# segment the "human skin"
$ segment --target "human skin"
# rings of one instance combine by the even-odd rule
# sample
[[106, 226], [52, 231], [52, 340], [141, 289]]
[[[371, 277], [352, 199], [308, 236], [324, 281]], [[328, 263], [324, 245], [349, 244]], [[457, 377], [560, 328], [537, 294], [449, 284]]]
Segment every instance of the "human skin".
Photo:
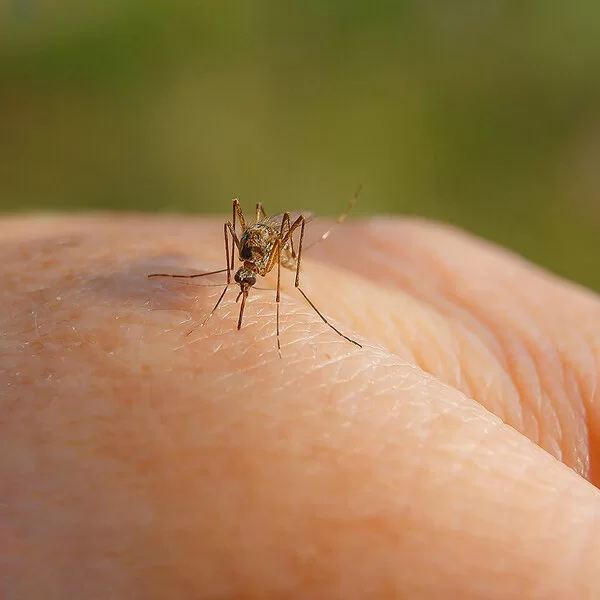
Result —
[[[210, 311], [221, 288], [146, 277], [151, 272], [189, 273], [223, 267], [222, 221], [212, 219], [120, 216], [70, 217], [8, 217], [1, 222], [0, 371], [0, 591], [6, 599], [366, 598], [557, 599], [600, 597], [600, 508], [598, 465], [600, 304], [596, 295], [555, 277], [504, 251], [445, 226], [412, 220], [378, 219], [345, 224], [303, 258], [302, 284], [312, 301], [346, 334], [364, 344], [357, 349], [328, 328], [294, 290], [291, 274], [283, 278], [281, 360], [276, 352], [274, 292], [252, 289], [241, 331], [235, 331], [238, 307], [233, 289], [204, 328], [185, 334]], [[221, 283], [218, 274], [194, 283]]]

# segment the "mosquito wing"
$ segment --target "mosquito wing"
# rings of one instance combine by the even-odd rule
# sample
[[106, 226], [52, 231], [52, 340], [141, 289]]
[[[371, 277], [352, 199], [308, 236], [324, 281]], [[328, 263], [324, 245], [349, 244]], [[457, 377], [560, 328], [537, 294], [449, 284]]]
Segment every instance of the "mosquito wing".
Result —
[[[307, 211], [293, 211], [291, 212], [283, 213], [261, 219], [259, 223], [265, 225], [282, 237], [288, 233], [291, 227], [301, 215], [308, 222], [314, 219], [314, 214]], [[294, 270], [297, 264], [297, 259], [296, 254], [298, 247], [295, 248], [294, 237], [297, 239], [297, 234], [300, 234], [299, 229], [296, 229], [293, 237], [289, 239], [281, 249], [281, 265], [286, 268]], [[290, 217], [288, 222], [287, 217], [284, 223], [286, 215]]]
[[[306, 222], [309, 222], [313, 220], [315, 216], [313, 213], [306, 211], [291, 211], [293, 212], [283, 213], [261, 219], [259, 222], [265, 224], [279, 232], [281, 231], [281, 227], [283, 219], [285, 214], [289, 215], [290, 222], [289, 223], [290, 227], [301, 215], [305, 217]], [[286, 232], [287, 230], [287, 224], [286, 226]]]

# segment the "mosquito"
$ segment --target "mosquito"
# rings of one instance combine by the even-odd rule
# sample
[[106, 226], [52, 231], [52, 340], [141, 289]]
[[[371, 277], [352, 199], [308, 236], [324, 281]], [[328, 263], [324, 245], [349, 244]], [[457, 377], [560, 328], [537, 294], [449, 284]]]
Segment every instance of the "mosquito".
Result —
[[[312, 213], [288, 212], [269, 217], [260, 202], [256, 204], [255, 220], [253, 224], [247, 224], [239, 200], [234, 198], [232, 208], [232, 220], [225, 223], [223, 228], [226, 263], [226, 269], [187, 275], [160, 273], [149, 274], [148, 278], [163, 277], [190, 279], [222, 273], [226, 273], [226, 284], [213, 308], [203, 321], [191, 329], [186, 335], [205, 325], [218, 309], [227, 291], [234, 281], [241, 288], [236, 299], [236, 303], [241, 299], [237, 328], [241, 330], [246, 302], [250, 289], [257, 283], [257, 276], [264, 277], [276, 267], [277, 271], [276, 306], [276, 331], [278, 352], [281, 359], [280, 324], [280, 287], [282, 267], [295, 272], [295, 286], [310, 306], [327, 326], [347, 341], [361, 348], [361, 344], [347, 336], [329, 322], [310, 299], [300, 286], [300, 272], [306, 223], [313, 219]], [[342, 223], [357, 200], [361, 187], [359, 186], [344, 212], [336, 221], [336, 225]], [[306, 248], [307, 249], [326, 239], [331, 234], [332, 228]], [[236, 248], [241, 265], [233, 276], [235, 257]], [[299, 229], [298, 247], [296, 251], [293, 235]], [[237, 233], [238, 223], [241, 230], [240, 238]]]

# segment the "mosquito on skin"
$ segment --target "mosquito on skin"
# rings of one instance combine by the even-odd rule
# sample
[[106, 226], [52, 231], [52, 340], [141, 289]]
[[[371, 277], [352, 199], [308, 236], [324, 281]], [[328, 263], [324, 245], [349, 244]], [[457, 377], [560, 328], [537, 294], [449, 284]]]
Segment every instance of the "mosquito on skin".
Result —
[[[318, 316], [336, 333], [349, 342], [361, 348], [361, 344], [345, 335], [327, 320], [305, 293], [300, 286], [300, 271], [304, 237], [306, 223], [312, 219], [312, 213], [286, 212], [269, 218], [259, 202], [256, 206], [255, 223], [247, 225], [238, 198], [233, 200], [232, 220], [223, 224], [226, 260], [226, 268], [215, 271], [188, 275], [157, 273], [148, 275], [149, 278], [158, 277], [167, 277], [191, 279], [225, 272], [227, 276], [226, 284], [214, 307], [204, 320], [189, 331], [186, 335], [205, 325], [217, 310], [232, 282], [231, 274], [234, 269], [235, 250], [237, 249], [241, 265], [234, 274], [233, 281], [241, 287], [235, 302], [241, 301], [237, 329], [241, 329], [246, 301], [250, 290], [256, 284], [257, 276], [264, 277], [277, 266], [276, 311], [276, 329], [278, 353], [281, 358], [280, 327], [280, 291], [281, 267], [295, 271], [295, 286]], [[336, 224], [342, 223], [357, 200], [360, 190], [360, 185], [343, 214], [337, 219]], [[300, 233], [297, 253], [294, 245], [293, 235], [299, 227]], [[326, 239], [331, 232], [331, 228], [315, 242], [311, 246]], [[238, 239], [237, 222], [241, 226], [241, 235]]]

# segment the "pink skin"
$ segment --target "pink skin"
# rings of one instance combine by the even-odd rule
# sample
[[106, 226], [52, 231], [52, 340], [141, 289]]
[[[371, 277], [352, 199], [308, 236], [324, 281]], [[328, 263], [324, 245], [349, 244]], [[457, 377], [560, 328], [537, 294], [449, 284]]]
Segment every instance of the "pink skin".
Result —
[[[600, 508], [598, 457], [599, 400], [596, 383], [600, 353], [600, 303], [595, 295], [551, 276], [508, 253], [443, 226], [408, 220], [377, 220], [345, 225], [304, 259], [303, 286], [313, 301], [342, 331], [364, 344], [362, 351], [337, 336], [306, 306], [286, 274], [282, 298], [282, 361], [276, 352], [274, 292], [251, 289], [239, 333], [234, 286], [211, 321], [188, 337], [184, 334], [211, 309], [222, 288], [146, 278], [150, 272], [189, 272], [218, 269], [224, 262], [221, 224], [215, 220], [109, 217], [105, 218], [11, 218], [2, 222], [0, 280], [0, 594], [8, 598], [78, 599], [83, 598], [345, 598], [590, 598], [600, 596]], [[201, 283], [221, 283], [218, 274]], [[274, 285], [259, 278], [256, 288]]]

